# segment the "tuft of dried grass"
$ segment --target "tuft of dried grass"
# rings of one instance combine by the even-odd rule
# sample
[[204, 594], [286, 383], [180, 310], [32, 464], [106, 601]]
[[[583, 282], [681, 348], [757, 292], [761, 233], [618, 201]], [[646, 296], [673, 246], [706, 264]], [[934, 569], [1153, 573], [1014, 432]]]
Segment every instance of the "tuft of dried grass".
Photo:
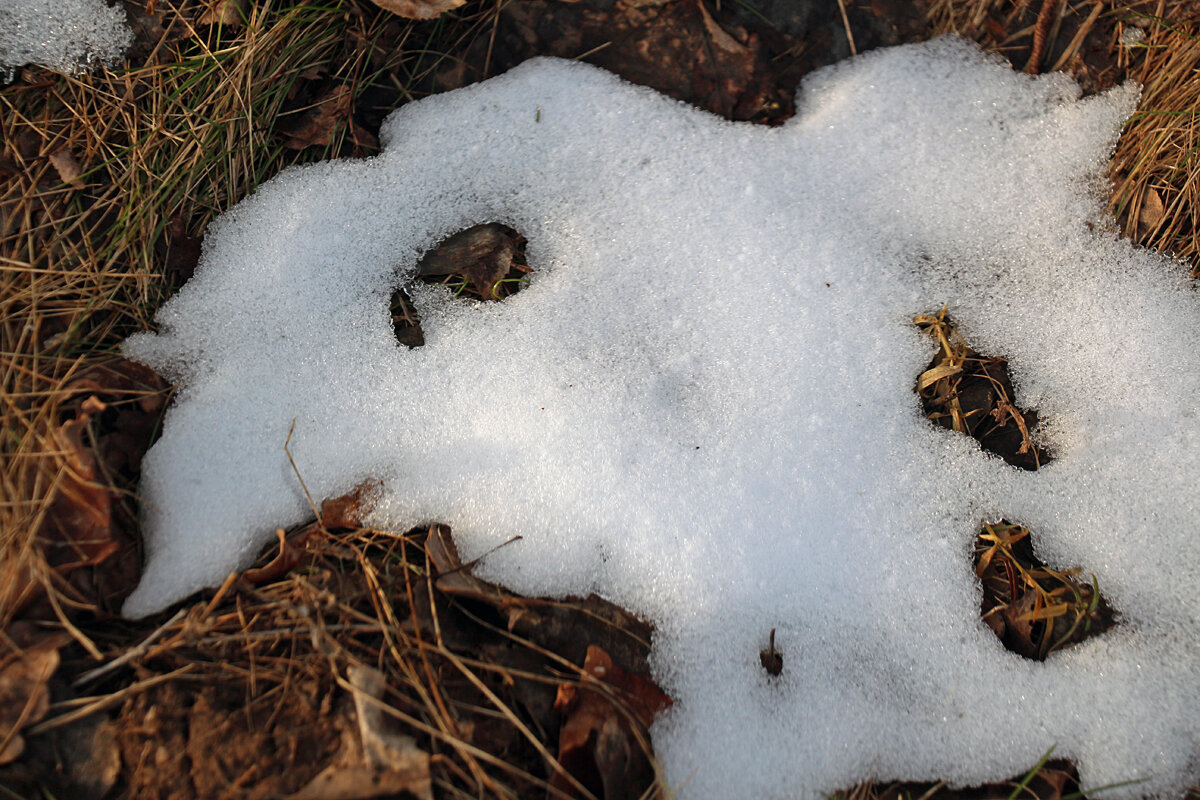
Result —
[[1182, 3], [1157, 2], [1126, 9], [1118, 26], [1121, 56], [1128, 77], [1144, 86], [1138, 110], [1125, 126], [1109, 167], [1114, 186], [1111, 206], [1124, 234], [1141, 244], [1181, 258], [1192, 266], [1192, 277], [1200, 277], [1200, 79], [1200, 20], [1193, 11], [1188, 19]]

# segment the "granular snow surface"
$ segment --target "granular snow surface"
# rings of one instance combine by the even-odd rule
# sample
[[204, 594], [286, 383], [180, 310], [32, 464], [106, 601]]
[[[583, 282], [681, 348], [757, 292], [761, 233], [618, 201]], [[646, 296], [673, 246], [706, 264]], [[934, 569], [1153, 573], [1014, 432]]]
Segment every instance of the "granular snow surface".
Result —
[[[800, 89], [797, 116], [778, 130], [726, 122], [582, 64], [540, 59], [484, 83], [405, 106], [385, 123], [382, 156], [287, 170], [212, 225], [197, 274], [158, 315], [159, 332], [131, 337], [125, 351], [181, 384], [161, 439], [146, 458], [142, 491], [150, 562], [125, 613], [145, 616], [246, 566], [279, 526], [299, 524], [312, 514], [283, 449], [291, 424], [296, 465], [318, 503], [373, 477], [384, 482], [371, 522], [398, 531], [435, 520], [449, 524], [466, 560], [521, 534], [482, 561], [483, 576], [532, 595], [596, 592], [654, 621], [653, 675], [676, 702], [651, 731], [668, 780], [684, 798], [814, 798], [869, 778], [979, 783], [1023, 774], [1049, 748], [1077, 763], [1085, 788], [1138, 779], [1104, 797], [1177, 796], [1200, 776], [1200, 302], [1183, 266], [1123, 241], [1104, 217], [1102, 167], [1138, 95], [1132, 86], [1083, 100], [1065, 76], [1024, 77], [956, 39], [871, 53], [810, 75]], [[1006, 650], [982, 622], [970, 548], [983, 518], [1029, 525], [1048, 565], [1091, 572], [1120, 616], [1115, 628], [1036, 664]], [[1021, 406], [1040, 409], [1053, 464], [1024, 473], [924, 419], [913, 386], [935, 349], [911, 321], [946, 304], [975, 348], [1009, 356]], [[495, 220], [529, 237], [530, 285], [499, 304], [454, 300], [444, 287], [413, 286], [427, 344], [411, 351], [394, 341], [388, 301], [424, 252], [455, 231]], [[772, 679], [758, 662], [772, 627], [785, 665]]]
[[63, 73], [71, 74], [101, 65], [114, 66], [120, 59], [134, 37], [125, 23], [125, 15], [121, 7], [110, 7], [102, 0], [1, 0], [0, 5], [0, 69], [12, 70], [25, 64], [36, 64]]

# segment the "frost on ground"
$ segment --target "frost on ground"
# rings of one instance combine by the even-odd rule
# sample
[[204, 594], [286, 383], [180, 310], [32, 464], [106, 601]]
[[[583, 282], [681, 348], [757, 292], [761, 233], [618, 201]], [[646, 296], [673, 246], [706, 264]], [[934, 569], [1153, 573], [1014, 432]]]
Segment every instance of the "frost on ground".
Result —
[[11, 70], [26, 64], [36, 64], [63, 73], [73, 73], [100, 65], [114, 66], [119, 61], [132, 40], [132, 33], [126, 25], [124, 12], [118, 7], [110, 7], [102, 0], [4, 0], [0, 5], [0, 69]]
[[[132, 337], [126, 351], [182, 384], [162, 438], [146, 459], [143, 490], [150, 563], [125, 612], [145, 616], [247, 564], [277, 526], [299, 523], [312, 514], [283, 449], [292, 420], [295, 461], [315, 499], [343, 494], [367, 478], [385, 478], [372, 523], [399, 530], [436, 519], [451, 525], [465, 559], [522, 535], [484, 560], [483, 575], [529, 595], [597, 592], [655, 622], [654, 675], [677, 702], [653, 727], [655, 749], [683, 798], [812, 797], [866, 778], [986, 782], [1022, 773], [1048, 749], [1077, 762], [1085, 788], [1139, 779], [1105, 797], [1172, 796], [1200, 777], [1200, 500], [1200, 304], [1182, 266], [1120, 240], [1103, 217], [1101, 168], [1137, 96], [1131, 87], [1082, 101], [1067, 77], [1018, 75], [958, 39], [873, 53], [808, 77], [794, 119], [778, 130], [728, 123], [581, 64], [538, 60], [483, 84], [406, 106], [387, 121], [380, 158], [290, 169], [213, 226], [196, 277], [159, 314], [160, 333]], [[1037, 664], [1006, 651], [982, 623], [970, 549], [983, 517], [1030, 525], [1045, 562], [1090, 571], [1121, 617], [1114, 629]], [[946, 303], [978, 349], [1009, 356], [1022, 406], [1040, 409], [1055, 462], [1035, 473], [1022, 472], [922, 418], [914, 383], [935, 347], [910, 321]], [[495, 219], [524, 233], [534, 274], [528, 288], [499, 304], [454, 301], [443, 287], [414, 286], [427, 344], [412, 351], [394, 342], [388, 299], [425, 251], [453, 232]], [[785, 669], [771, 679], [758, 662], [773, 627]]]

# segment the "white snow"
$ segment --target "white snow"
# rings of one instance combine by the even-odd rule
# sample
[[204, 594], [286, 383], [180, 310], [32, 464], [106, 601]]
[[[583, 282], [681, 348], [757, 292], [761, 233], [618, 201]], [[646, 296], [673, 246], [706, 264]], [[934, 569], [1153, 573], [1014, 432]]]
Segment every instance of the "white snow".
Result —
[[[652, 729], [667, 776], [683, 798], [812, 798], [867, 778], [979, 783], [1024, 773], [1048, 748], [1077, 762], [1085, 787], [1140, 779], [1104, 797], [1175, 796], [1200, 777], [1200, 302], [1183, 266], [1120, 240], [1104, 216], [1102, 166], [1138, 96], [1132, 86], [1081, 101], [1067, 77], [1019, 75], [956, 39], [868, 54], [809, 76], [800, 91], [797, 116], [779, 130], [728, 123], [582, 64], [539, 59], [491, 81], [402, 107], [385, 125], [381, 157], [287, 170], [215, 223], [194, 279], [158, 314], [160, 333], [131, 337], [125, 351], [181, 384], [161, 440], [146, 458], [142, 490], [150, 563], [125, 613], [145, 616], [247, 565], [274, 530], [311, 515], [282, 447], [293, 419], [295, 462], [318, 502], [374, 476], [387, 482], [372, 522], [399, 531], [434, 519], [450, 524], [466, 559], [521, 534], [482, 562], [484, 575], [529, 594], [598, 593], [654, 621], [653, 675], [677, 702]], [[1116, 628], [1037, 664], [1006, 651], [982, 622], [969, 549], [982, 520], [1003, 517], [1032, 527], [1043, 560], [1092, 572], [1122, 618]], [[980, 351], [1010, 356], [1022, 405], [1040, 409], [1056, 461], [1035, 473], [1021, 472], [923, 419], [913, 384], [935, 349], [910, 320], [946, 304]], [[394, 342], [387, 302], [423, 252], [454, 231], [494, 219], [524, 232], [535, 273], [527, 289], [497, 305], [452, 300], [444, 289], [414, 286], [427, 344], [411, 351]], [[770, 680], [758, 662], [772, 627], [785, 659], [782, 676]]]
[[68, 74], [91, 69], [99, 65], [116, 66], [132, 39], [132, 33], [125, 23], [125, 16], [120, 7], [110, 7], [102, 0], [0, 0], [0, 69], [9, 70], [31, 63]]

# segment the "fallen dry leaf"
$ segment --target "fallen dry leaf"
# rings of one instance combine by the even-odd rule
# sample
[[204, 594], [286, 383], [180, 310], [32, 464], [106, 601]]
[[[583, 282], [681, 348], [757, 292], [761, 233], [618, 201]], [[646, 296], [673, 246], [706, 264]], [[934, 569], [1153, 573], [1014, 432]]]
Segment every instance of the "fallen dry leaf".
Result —
[[738, 57], [753, 56], [749, 49], [718, 25], [712, 17], [703, 2], [698, 2], [698, 7], [701, 14], [703, 24], [713, 44], [726, 53]]
[[[648, 678], [622, 671], [600, 647], [589, 646], [583, 668], [586, 678], [576, 684], [560, 685], [554, 706], [565, 718], [560, 733], [558, 760], [564, 769], [595, 796], [604, 800], [622, 800], [642, 797], [655, 778], [646, 750], [647, 730], [657, 713], [671, 706], [672, 700]], [[551, 785], [570, 796], [579, 796], [571, 781], [557, 771], [551, 780]]]
[[134, 52], [149, 52], [161, 44], [188, 38], [191, 34], [191, 28], [176, 9], [169, 7], [156, 11], [154, 3], [137, 4], [129, 4], [126, 10], [130, 26], [135, 35]]
[[49, 156], [49, 160], [55, 168], [63, 182], [79, 189], [84, 185], [81, 179], [82, 171], [75, 156], [68, 150], [64, 149], [55, 152]]
[[421, 800], [432, 800], [432, 784], [429, 768], [429, 755], [420, 749], [412, 737], [390, 730], [391, 719], [383, 713], [381, 706], [386, 688], [386, 678], [378, 670], [362, 665], [351, 665], [346, 672], [352, 691], [355, 717], [357, 721], [357, 734], [348, 726], [343, 729], [342, 748], [332, 762], [302, 789], [291, 796], [290, 800], [363, 800], [384, 795], [408, 793]]
[[1148, 188], [1143, 197], [1137, 220], [1138, 235], [1145, 235], [1157, 227], [1165, 215], [1165, 208], [1159, 192], [1153, 188]]
[[48, 561], [61, 575], [80, 567], [99, 564], [119, 548], [111, 535], [112, 499], [108, 487], [99, 481], [95, 456], [83, 438], [93, 416], [105, 410], [106, 405], [94, 395], [90, 395], [84, 402], [77, 417], [62, 424], [54, 433], [54, 441], [63, 456], [63, 471], [55, 489], [54, 498], [37, 538]]
[[1035, 621], [1032, 616], [1037, 600], [1036, 592], [1028, 591], [1018, 596], [1016, 601], [1006, 606], [1001, 613], [1005, 624], [1004, 636], [1002, 640], [1006, 648], [1027, 658], [1037, 660], [1040, 656], [1038, 643], [1034, 636]]
[[281, 527], [275, 531], [279, 541], [279, 553], [273, 560], [263, 567], [246, 569], [241, 576], [251, 584], [261, 584], [276, 580], [303, 563], [308, 553], [306, 546], [311, 539], [320, 534], [320, 529], [316, 526], [308, 526], [289, 537]]
[[510, 632], [577, 663], [585, 659], [590, 646], [595, 644], [625, 668], [644, 673], [649, 669], [646, 661], [652, 629], [648, 623], [619, 607], [593, 594], [583, 599], [568, 598], [566, 603], [514, 595], [471, 574], [469, 565], [461, 562], [448, 525], [435, 524], [429, 527], [424, 548], [436, 573], [435, 586], [439, 592], [452, 597], [482, 602], [492, 606], [504, 614]]
[[474, 226], [454, 234], [424, 256], [418, 266], [417, 275], [425, 277], [459, 275], [468, 279], [478, 294], [485, 299], [497, 298], [496, 284], [508, 275], [514, 264], [514, 258], [524, 240], [519, 234], [496, 223], [488, 223]]
[[38, 788], [21, 795], [27, 797], [41, 796], [82, 800], [103, 800], [116, 784], [122, 764], [116, 739], [117, 725], [103, 714], [94, 714], [54, 728], [29, 739], [25, 752], [9, 774], [0, 777], [0, 783], [11, 789], [18, 788], [27, 781]]
[[326, 528], [335, 529], [340, 528], [351, 529], [363, 527], [363, 519], [373, 506], [373, 500], [381, 485], [376, 481], [368, 480], [360, 484], [351, 492], [341, 496], [324, 500], [321, 504], [320, 511], [321, 520]]
[[248, 4], [247, 0], [208, 0], [206, 8], [197, 21], [199, 25], [211, 25], [218, 24], [229, 27], [238, 27], [242, 26], [246, 17]]
[[478, 579], [472, 576], [461, 561], [449, 527], [441, 524], [433, 524], [429, 529], [425, 544], [425, 549], [438, 574], [435, 585], [438, 590], [448, 595], [485, 602], [498, 608], [503, 608], [509, 605], [515, 598], [494, 585]]
[[340, 125], [348, 125], [354, 143], [367, 147], [377, 147], [378, 143], [374, 136], [356, 124], [352, 117], [353, 93], [350, 85], [342, 84], [328, 88], [311, 103], [309, 108], [297, 118], [280, 126], [280, 132], [285, 135], [284, 146], [293, 149], [300, 150], [313, 145], [327, 146], [333, 143], [334, 133]]
[[371, 0], [374, 4], [381, 8], [406, 18], [420, 20], [428, 20], [436, 18], [446, 12], [462, 6], [467, 0]]
[[180, 285], [191, 277], [199, 260], [202, 249], [202, 237], [192, 236], [187, 232], [187, 227], [182, 217], [176, 214], [171, 218], [155, 246], [155, 256], [171, 285]]
[[0, 662], [0, 711], [0, 764], [10, 763], [22, 754], [26, 745], [19, 731], [42, 719], [49, 709], [50, 700], [48, 682], [60, 664], [58, 648], [66, 642], [60, 637], [50, 637], [21, 652], [12, 652]]
[[[120, 493], [108, 480], [121, 474], [133, 484], [143, 456], [157, 431], [158, 421], [168, 396], [168, 385], [151, 369], [133, 362], [118, 360], [92, 367], [63, 387], [62, 414], [74, 416], [48, 432], [48, 452], [55, 454], [54, 473], [58, 475], [50, 495], [49, 506], [34, 536], [34, 551], [57, 575], [81, 575], [79, 569], [109, 562], [97, 575], [88, 578], [85, 595], [96, 601], [122, 596], [132, 589], [140, 574], [139, 556], [127, 531], [135, 522], [114, 500]], [[11, 614], [21, 611], [41, 592], [46, 575], [26, 553], [11, 552], [0, 566], [5, 606]]]

